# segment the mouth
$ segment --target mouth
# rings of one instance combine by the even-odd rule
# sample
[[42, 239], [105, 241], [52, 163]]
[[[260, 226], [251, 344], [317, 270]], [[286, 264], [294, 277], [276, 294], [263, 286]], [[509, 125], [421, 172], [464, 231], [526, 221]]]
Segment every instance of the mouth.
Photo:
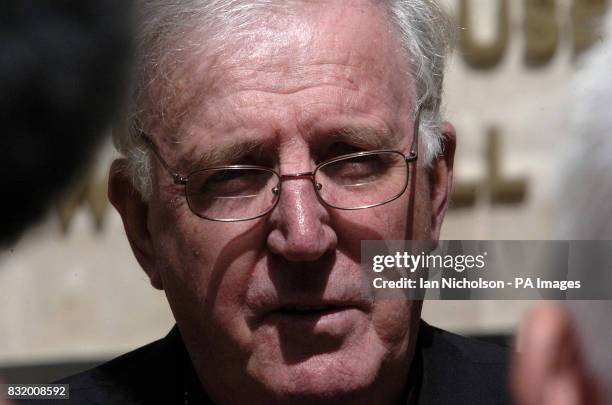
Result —
[[332, 314], [337, 312], [355, 308], [354, 306], [346, 306], [322, 304], [320, 305], [286, 305], [272, 312], [272, 314], [277, 314], [289, 316], [303, 317], [314, 316], [323, 316]]
[[277, 337], [285, 352], [302, 355], [337, 351], [352, 336], [365, 328], [367, 318], [362, 310], [353, 305], [323, 304], [318, 303], [309, 305], [301, 304], [291, 304], [283, 305], [268, 313], [256, 327]]
[[308, 347], [316, 342], [317, 345], [323, 344], [321, 340], [332, 341], [336, 344], [359, 330], [363, 329], [368, 322], [369, 316], [369, 307], [367, 302], [356, 299], [344, 299], [334, 300], [310, 299], [303, 297], [293, 297], [294, 299], [280, 300], [261, 311], [257, 321], [252, 324], [254, 329], [273, 330], [288, 341], [297, 343], [301, 346]]
[[281, 297], [275, 294], [262, 295], [260, 299], [252, 299], [250, 307], [251, 315], [249, 321], [253, 328], [263, 324], [273, 324], [294, 325], [301, 324], [305, 326], [314, 322], [321, 325], [328, 323], [351, 319], [354, 321], [363, 318], [368, 318], [372, 308], [373, 302], [365, 299], [358, 295], [339, 292], [332, 297], [310, 297], [299, 294], [285, 294]]
[[304, 348], [314, 345], [319, 348], [331, 348], [325, 344], [330, 344], [335, 347], [364, 326], [368, 318], [360, 307], [346, 303], [336, 304], [320, 303], [307, 304], [299, 303], [292, 303], [279, 306], [267, 314], [259, 325], [265, 328], [273, 328], [285, 342], [290, 342]]
[[306, 328], [326, 329], [350, 322], [362, 313], [359, 307], [354, 305], [324, 304], [309, 305], [299, 304], [288, 304], [280, 307], [268, 313], [265, 317], [264, 323], [275, 324], [287, 328], [296, 330]]

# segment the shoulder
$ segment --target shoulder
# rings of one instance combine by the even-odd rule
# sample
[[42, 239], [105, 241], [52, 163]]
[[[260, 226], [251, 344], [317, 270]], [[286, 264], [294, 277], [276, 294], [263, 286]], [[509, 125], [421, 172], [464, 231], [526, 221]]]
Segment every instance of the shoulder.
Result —
[[71, 403], [80, 404], [129, 404], [172, 403], [177, 401], [174, 397], [183, 390], [179, 386], [181, 379], [178, 375], [183, 370], [179, 362], [183, 361], [182, 346], [176, 342], [178, 331], [174, 330], [164, 338], [120, 356], [95, 368], [63, 379], [56, 383], [70, 384], [70, 397]]
[[424, 323], [422, 336], [430, 336], [430, 341], [434, 342], [438, 346], [443, 345], [455, 355], [459, 355], [467, 361], [473, 364], [507, 365], [509, 358], [510, 350], [504, 347], [472, 338], [469, 338], [440, 329]]
[[419, 349], [417, 353], [421, 358], [423, 375], [421, 398], [426, 397], [427, 401], [421, 403], [434, 404], [452, 403], [457, 404], [503, 404], [510, 403], [510, 397], [508, 389], [508, 368], [510, 353], [509, 349], [492, 344], [454, 334], [431, 326], [422, 321], [419, 336]]

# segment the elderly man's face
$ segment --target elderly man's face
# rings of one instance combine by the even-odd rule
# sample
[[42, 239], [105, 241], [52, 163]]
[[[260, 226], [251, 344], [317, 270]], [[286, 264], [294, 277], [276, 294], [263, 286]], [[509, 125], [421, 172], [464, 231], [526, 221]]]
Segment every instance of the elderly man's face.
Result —
[[[449, 160], [440, 159], [428, 175], [420, 166], [413, 186], [401, 198], [383, 206], [357, 211], [338, 211], [320, 204], [309, 179], [293, 179], [283, 182], [280, 200], [274, 211], [259, 219], [233, 223], [211, 222], [195, 216], [187, 205], [182, 188], [173, 184], [164, 168], [157, 167], [154, 196], [146, 205], [116, 196], [126, 183], [115, 179], [110, 196], [123, 215], [134, 251], [156, 287], [164, 288], [185, 342], [205, 388], [216, 400], [266, 400], [271, 393], [278, 400], [360, 398], [380, 399], [403, 386], [410, 363], [421, 303], [396, 301], [367, 301], [361, 297], [360, 240], [436, 238], [445, 206], [450, 176]], [[415, 106], [402, 50], [378, 10], [364, 3], [339, 1], [322, 6], [304, 6], [300, 17], [278, 31], [267, 29], [210, 62], [204, 57], [190, 68], [176, 87], [191, 91], [190, 106], [174, 142], [160, 127], [150, 129], [164, 159], [183, 173], [214, 164], [254, 164], [270, 167], [285, 175], [312, 171], [316, 164], [329, 158], [382, 145], [408, 154], [414, 136], [412, 128]], [[228, 149], [249, 151], [254, 142], [258, 147], [242, 156], [228, 157]], [[357, 140], [348, 135], [355, 129], [364, 134]], [[199, 162], [201, 156], [213, 156], [215, 161]]]

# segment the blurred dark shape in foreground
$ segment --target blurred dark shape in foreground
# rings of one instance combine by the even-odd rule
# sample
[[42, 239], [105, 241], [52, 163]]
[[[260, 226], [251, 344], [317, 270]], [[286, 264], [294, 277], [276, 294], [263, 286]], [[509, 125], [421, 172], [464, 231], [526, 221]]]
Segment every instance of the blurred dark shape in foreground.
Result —
[[121, 96], [126, 88], [131, 43], [132, 8], [127, 0], [3, 0], [0, 4], [0, 121], [2, 125], [0, 140], [2, 207], [3, 219], [0, 228], [0, 246], [14, 242], [23, 229], [41, 217], [51, 201], [78, 173], [95, 151], [120, 104]]

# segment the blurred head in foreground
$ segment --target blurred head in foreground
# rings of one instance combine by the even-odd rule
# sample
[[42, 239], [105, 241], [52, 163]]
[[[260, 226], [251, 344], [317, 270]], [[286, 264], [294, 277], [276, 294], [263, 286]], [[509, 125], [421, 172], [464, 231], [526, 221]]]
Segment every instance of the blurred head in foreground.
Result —
[[581, 61], [573, 83], [575, 94], [572, 135], [565, 148], [565, 158], [562, 162], [560, 181], [557, 193], [559, 197], [559, 237], [565, 239], [610, 240], [612, 236], [612, 146], [612, 116], [609, 111], [612, 100], [612, 77], [609, 70], [612, 63], [612, 19], [609, 14], [605, 23], [605, 38], [590, 50]]
[[[612, 327], [608, 321], [612, 311], [612, 303], [608, 301], [568, 301], [561, 304], [538, 305], [525, 319], [521, 330], [522, 352], [515, 360], [513, 376], [515, 397], [518, 405], [545, 405], [549, 404], [586, 405], [612, 405], [612, 352], [609, 345], [612, 340]], [[565, 153], [560, 163], [561, 180], [558, 184], [557, 193], [559, 204], [559, 226], [557, 235], [560, 239], [601, 241], [612, 239], [612, 116], [609, 111], [612, 100], [612, 77], [609, 70], [612, 65], [612, 13], [606, 18], [604, 40], [593, 47], [580, 63], [573, 85], [575, 92], [572, 135], [565, 147]], [[584, 267], [585, 272], [592, 270]]]
[[433, 1], [252, 1], [147, 1], [142, 8], [137, 77], [126, 132], [118, 132], [114, 141], [126, 158], [116, 161], [111, 169], [110, 198], [121, 215], [135, 256], [155, 287], [165, 291], [187, 349], [206, 392], [217, 402], [339, 401], [390, 402], [402, 396], [413, 355], [421, 308], [421, 302], [365, 300], [361, 294], [360, 245], [361, 240], [438, 239], [451, 184], [455, 136], [453, 128], [439, 117], [444, 63], [448, 42], [448, 22]]
[[12, 243], [24, 228], [39, 218], [59, 191], [74, 178], [92, 155], [120, 102], [120, 96], [126, 83], [127, 64], [131, 47], [131, 8], [123, 1], [82, 1], [74, 2], [7, 0], [0, 5], [0, 106], [0, 120], [3, 126], [0, 141], [3, 171], [0, 181], [0, 188], [6, 192], [3, 204], [5, 213], [0, 236], [0, 244]]

